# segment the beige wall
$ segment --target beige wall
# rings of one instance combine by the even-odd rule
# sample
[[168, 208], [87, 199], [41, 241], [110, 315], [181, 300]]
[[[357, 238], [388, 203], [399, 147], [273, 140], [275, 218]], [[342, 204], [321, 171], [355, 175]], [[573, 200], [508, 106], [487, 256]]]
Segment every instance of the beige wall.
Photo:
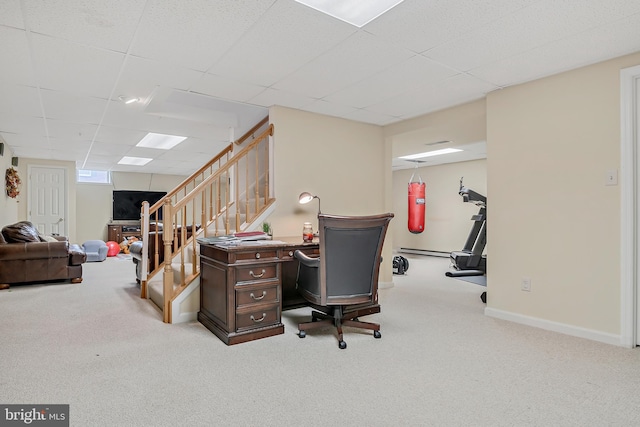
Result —
[[[401, 170], [393, 172], [393, 204], [396, 215], [393, 225], [394, 237], [394, 249], [407, 248], [443, 252], [449, 252], [462, 249], [466, 241], [473, 224], [471, 217], [478, 213], [479, 207], [471, 203], [464, 203], [458, 193], [460, 177], [464, 176], [464, 185], [483, 195], [487, 195], [486, 176], [486, 159], [478, 160], [411, 169]], [[425, 230], [419, 234], [414, 234], [408, 231], [408, 210], [407, 187], [414, 171], [422, 180], [426, 185]]]
[[[23, 182], [20, 195], [15, 199], [8, 198], [5, 193], [4, 197], [0, 198], [0, 207], [2, 207], [2, 226], [7, 224], [28, 218], [28, 171], [30, 166], [61, 167], [65, 169], [68, 189], [67, 216], [69, 230], [68, 234], [71, 242], [80, 244], [87, 240], [98, 239], [106, 240], [107, 236], [106, 224], [111, 221], [112, 203], [112, 193], [113, 189], [169, 191], [184, 180], [184, 176], [118, 172], [112, 172], [113, 185], [95, 184], [76, 184], [75, 163], [51, 160], [20, 158], [18, 169], [21, 178]], [[0, 163], [5, 171], [11, 165], [11, 153], [3, 155], [0, 159]]]
[[393, 157], [416, 153], [420, 149], [425, 148], [424, 144], [431, 142], [444, 141], [451, 141], [450, 144], [439, 145], [438, 148], [443, 148], [477, 142], [486, 140], [486, 106], [485, 99], [475, 101], [383, 127], [384, 135], [393, 141]]
[[[300, 193], [306, 191], [319, 196], [323, 213], [350, 215], [360, 215], [382, 213], [391, 210], [391, 203], [387, 201], [387, 182], [390, 178], [391, 160], [381, 127], [280, 107], [271, 107], [270, 120], [274, 125], [274, 179], [277, 208], [269, 219], [273, 228], [275, 236], [301, 236], [303, 222], [310, 221], [317, 230], [317, 199], [306, 205], [300, 205], [297, 200]], [[391, 262], [384, 264], [381, 270], [381, 282], [391, 282]], [[388, 233], [383, 258], [391, 260], [392, 234]]]
[[[392, 176], [392, 203], [396, 216], [393, 226], [394, 234], [394, 248], [402, 247], [434, 251], [449, 252], [462, 249], [473, 224], [469, 218], [479, 210], [475, 205], [464, 203], [458, 193], [460, 177], [464, 176], [466, 186], [486, 196], [487, 192], [486, 177], [486, 159], [459, 163], [418, 168], [418, 173], [426, 184], [427, 204], [426, 208], [425, 231], [420, 234], [413, 234], [408, 231], [408, 221], [407, 186], [414, 169], [395, 171]], [[452, 141], [440, 147], [456, 146], [486, 140], [486, 102], [482, 99], [383, 127], [385, 136], [392, 143], [392, 157], [415, 153], [424, 148], [426, 143], [440, 141]]]
[[77, 213], [77, 234], [79, 243], [94, 239], [107, 240], [107, 229], [106, 224], [111, 221], [112, 211], [112, 190], [137, 190], [170, 191], [187, 177], [182, 176], [141, 173], [117, 172], [113, 171], [112, 176], [112, 185], [81, 183], [77, 184], [77, 198], [78, 202]]
[[[6, 225], [14, 223], [18, 221], [18, 211], [19, 201], [24, 198], [25, 184], [24, 176], [19, 170], [19, 175], [23, 183], [20, 188], [21, 193], [17, 198], [13, 199], [7, 196], [4, 185], [5, 174], [7, 169], [12, 167], [11, 160], [13, 153], [10, 147], [5, 142], [3, 156], [0, 156], [0, 170], [2, 173], [3, 192], [0, 196], [0, 229]], [[0, 138], [0, 142], [4, 142], [1, 137]]]
[[[640, 53], [613, 60], [491, 93], [487, 98], [488, 186], [490, 193], [488, 239], [491, 246], [491, 259], [488, 265], [488, 307], [495, 310], [546, 320], [615, 336], [620, 333], [620, 196], [619, 186], [605, 186], [605, 171], [620, 168], [620, 69], [640, 63]], [[522, 277], [531, 277], [531, 292], [521, 292]]]

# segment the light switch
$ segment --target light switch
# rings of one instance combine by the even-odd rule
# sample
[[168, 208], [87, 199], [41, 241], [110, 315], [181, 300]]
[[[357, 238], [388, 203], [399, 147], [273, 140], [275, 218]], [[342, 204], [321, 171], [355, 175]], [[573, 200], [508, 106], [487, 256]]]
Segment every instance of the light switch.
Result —
[[618, 173], [617, 169], [609, 169], [611, 170], [607, 170], [606, 177], [605, 185], [610, 186], [614, 186], [618, 184]]

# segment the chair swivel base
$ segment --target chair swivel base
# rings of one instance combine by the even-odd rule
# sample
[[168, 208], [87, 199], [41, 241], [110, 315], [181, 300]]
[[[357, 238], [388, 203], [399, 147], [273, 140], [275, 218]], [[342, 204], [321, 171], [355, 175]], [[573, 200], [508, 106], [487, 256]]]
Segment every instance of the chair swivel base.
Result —
[[345, 349], [347, 345], [343, 338], [343, 332], [342, 327], [345, 326], [358, 328], [372, 330], [374, 338], [381, 338], [380, 325], [372, 322], [365, 322], [358, 320], [356, 313], [351, 317], [344, 318], [337, 314], [342, 312], [337, 308], [336, 308], [333, 315], [316, 311], [312, 311], [312, 322], [300, 323], [298, 326], [299, 331], [297, 335], [301, 338], [306, 337], [306, 331], [310, 330], [323, 328], [329, 326], [333, 326], [337, 329], [338, 335], [338, 345], [340, 349]]

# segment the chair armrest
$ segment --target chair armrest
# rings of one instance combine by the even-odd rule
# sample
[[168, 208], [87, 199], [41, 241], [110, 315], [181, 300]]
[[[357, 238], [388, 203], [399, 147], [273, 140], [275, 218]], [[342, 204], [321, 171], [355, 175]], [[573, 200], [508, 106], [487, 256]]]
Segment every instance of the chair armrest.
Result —
[[71, 244], [68, 249], [69, 261], [69, 265], [80, 265], [86, 262], [86, 253], [84, 249], [80, 246], [76, 244]]
[[143, 241], [134, 241], [129, 247], [129, 252], [132, 256], [132, 258], [136, 263], [136, 260], [141, 260], [142, 258]]
[[303, 264], [308, 267], [313, 268], [319, 268], [320, 264], [320, 258], [316, 257], [310, 257], [301, 251], [297, 249], [294, 253], [294, 257], [300, 261]]

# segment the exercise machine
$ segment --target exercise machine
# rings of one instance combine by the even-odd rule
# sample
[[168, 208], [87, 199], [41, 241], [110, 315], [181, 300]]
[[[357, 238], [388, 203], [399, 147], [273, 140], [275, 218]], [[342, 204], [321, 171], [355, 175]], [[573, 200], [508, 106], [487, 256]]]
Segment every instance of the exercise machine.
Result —
[[[459, 194], [465, 203], [472, 203], [480, 207], [479, 212], [471, 218], [474, 222], [466, 242], [462, 250], [451, 252], [450, 255], [451, 264], [454, 269], [446, 272], [447, 277], [478, 276], [485, 275], [487, 262], [486, 257], [483, 253], [486, 243], [486, 197], [464, 186], [462, 177], [460, 181]], [[486, 303], [486, 292], [482, 293], [481, 300]]]

